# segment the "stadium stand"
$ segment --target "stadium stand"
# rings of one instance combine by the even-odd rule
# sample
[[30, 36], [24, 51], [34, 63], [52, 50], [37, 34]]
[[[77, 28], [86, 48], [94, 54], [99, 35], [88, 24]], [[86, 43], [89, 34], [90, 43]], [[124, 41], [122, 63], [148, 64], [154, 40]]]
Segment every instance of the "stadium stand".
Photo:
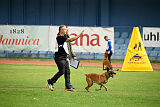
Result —
[[96, 53], [95, 55], [95, 59], [102, 59], [104, 57], [104, 53]]
[[31, 51], [31, 58], [39, 58], [38, 51]]
[[5, 57], [5, 51], [1, 51], [0, 49], [0, 57]]
[[114, 34], [114, 38], [119, 38], [120, 34], [120, 32], [115, 32]]
[[130, 38], [126, 38], [125, 41], [125, 45], [126, 43], [127, 47], [130, 41]]
[[125, 39], [128, 38], [128, 32], [122, 32], [121, 37], [121, 38]]
[[24, 58], [32, 57], [31, 56], [31, 52], [29, 51], [22, 51], [21, 53]]
[[119, 39], [116, 40], [115, 43], [120, 45], [123, 44], [124, 44], [124, 39], [119, 38]]

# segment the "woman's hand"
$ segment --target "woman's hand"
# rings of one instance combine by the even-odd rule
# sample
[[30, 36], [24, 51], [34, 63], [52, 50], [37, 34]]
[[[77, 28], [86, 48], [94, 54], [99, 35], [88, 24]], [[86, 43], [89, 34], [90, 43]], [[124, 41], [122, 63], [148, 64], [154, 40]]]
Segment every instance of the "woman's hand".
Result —
[[80, 34], [80, 35], [70, 38], [67, 39], [66, 42], [71, 42], [76, 40], [80, 37], [84, 36], [84, 29]]
[[84, 34], [84, 30], [80, 33], [79, 37], [82, 37]]

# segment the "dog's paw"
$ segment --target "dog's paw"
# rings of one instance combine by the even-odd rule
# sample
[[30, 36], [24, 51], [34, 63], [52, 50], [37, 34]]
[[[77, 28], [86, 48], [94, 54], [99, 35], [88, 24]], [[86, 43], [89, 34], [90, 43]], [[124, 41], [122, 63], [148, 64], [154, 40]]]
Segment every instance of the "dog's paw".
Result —
[[87, 87], [85, 88], [88, 93], [89, 91]]
[[102, 89], [100, 89], [95, 89], [95, 91], [98, 91]]

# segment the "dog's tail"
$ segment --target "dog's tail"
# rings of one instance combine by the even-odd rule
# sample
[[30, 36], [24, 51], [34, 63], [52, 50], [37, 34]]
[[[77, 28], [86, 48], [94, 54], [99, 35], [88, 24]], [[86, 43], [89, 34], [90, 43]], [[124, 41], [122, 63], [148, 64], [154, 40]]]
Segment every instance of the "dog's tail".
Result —
[[119, 71], [119, 69], [115, 69], [117, 70], [108, 70], [111, 71]]
[[83, 66], [81, 65], [83, 73], [85, 74], [83, 75], [87, 75], [85, 71]]

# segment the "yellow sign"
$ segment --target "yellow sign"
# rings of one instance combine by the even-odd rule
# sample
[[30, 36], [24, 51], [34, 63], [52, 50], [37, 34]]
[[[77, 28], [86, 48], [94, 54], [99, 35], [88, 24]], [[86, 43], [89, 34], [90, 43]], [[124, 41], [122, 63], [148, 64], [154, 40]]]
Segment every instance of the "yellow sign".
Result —
[[127, 51], [124, 62], [122, 67], [122, 71], [153, 71], [152, 67], [149, 60], [143, 44], [140, 32], [138, 27], [134, 27], [132, 33], [132, 34], [129, 45], [128, 46]]

